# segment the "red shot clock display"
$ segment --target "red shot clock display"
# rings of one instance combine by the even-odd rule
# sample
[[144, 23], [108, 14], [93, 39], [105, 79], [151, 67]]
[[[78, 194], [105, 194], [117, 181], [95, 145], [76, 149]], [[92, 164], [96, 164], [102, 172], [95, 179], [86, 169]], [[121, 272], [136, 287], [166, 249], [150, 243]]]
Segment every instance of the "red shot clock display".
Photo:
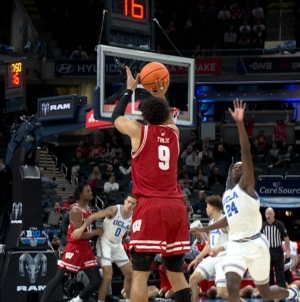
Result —
[[106, 41], [109, 45], [116, 46], [147, 50], [153, 48], [154, 42], [154, 24], [153, 20], [154, 14], [154, 1], [148, 0], [105, 0], [105, 4], [104, 7], [107, 12], [105, 18], [105, 25]]
[[22, 111], [26, 109], [26, 77], [25, 72], [26, 74], [25, 61], [26, 61], [23, 57], [22, 59], [18, 58], [20, 59], [15, 59], [5, 63], [5, 89], [6, 111], [11, 112]]
[[11, 63], [7, 64], [7, 86], [8, 88], [17, 87], [21, 87], [22, 83], [21, 73], [23, 69], [23, 65], [22, 62], [14, 62], [16, 63]]

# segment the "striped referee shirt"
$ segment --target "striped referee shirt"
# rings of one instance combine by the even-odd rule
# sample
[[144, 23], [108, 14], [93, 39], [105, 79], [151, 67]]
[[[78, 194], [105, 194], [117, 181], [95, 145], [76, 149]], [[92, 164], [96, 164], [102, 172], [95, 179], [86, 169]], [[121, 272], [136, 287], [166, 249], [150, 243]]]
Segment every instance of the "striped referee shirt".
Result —
[[277, 220], [275, 220], [272, 224], [268, 224], [268, 223], [266, 220], [263, 224], [262, 229], [263, 234], [265, 235], [268, 240], [270, 244], [270, 248], [276, 248], [282, 245], [282, 241], [285, 239], [283, 238], [288, 236], [286, 229], [284, 225], [281, 221]]

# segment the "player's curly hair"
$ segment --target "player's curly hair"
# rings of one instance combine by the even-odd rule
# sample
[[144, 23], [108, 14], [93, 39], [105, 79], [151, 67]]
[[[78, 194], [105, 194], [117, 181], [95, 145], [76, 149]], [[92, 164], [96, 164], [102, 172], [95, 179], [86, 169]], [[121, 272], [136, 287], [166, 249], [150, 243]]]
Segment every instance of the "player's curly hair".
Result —
[[205, 202], [210, 205], [220, 210], [221, 212], [223, 208], [222, 202], [222, 198], [218, 195], [212, 195], [207, 197], [206, 196]]
[[142, 114], [143, 117], [145, 121], [152, 125], [161, 125], [166, 123], [170, 116], [170, 111], [168, 103], [163, 99], [157, 98], [152, 97], [142, 102], [141, 110]]
[[80, 194], [82, 194], [83, 191], [85, 187], [90, 185], [89, 182], [85, 181], [80, 183], [79, 183], [75, 189], [74, 194], [73, 194], [75, 202], [77, 202], [79, 200]]

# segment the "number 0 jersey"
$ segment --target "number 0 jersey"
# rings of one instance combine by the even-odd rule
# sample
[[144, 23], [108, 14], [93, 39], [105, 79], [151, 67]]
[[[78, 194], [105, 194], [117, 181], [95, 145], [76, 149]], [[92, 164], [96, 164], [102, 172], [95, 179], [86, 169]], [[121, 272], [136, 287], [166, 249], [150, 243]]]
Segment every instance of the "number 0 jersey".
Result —
[[229, 240], [238, 240], [251, 237], [261, 232], [262, 225], [262, 217], [260, 211], [260, 202], [259, 198], [255, 199], [248, 195], [245, 191], [240, 188], [239, 184], [231, 189], [227, 190], [223, 195], [222, 201], [224, 210], [226, 215], [229, 227]]
[[122, 212], [123, 205], [116, 205], [117, 211], [114, 217], [110, 218], [106, 217], [104, 220], [103, 225], [104, 232], [102, 236], [100, 236], [107, 239], [111, 242], [117, 244], [122, 242], [123, 234], [124, 236], [125, 232], [130, 230], [132, 221], [132, 211], [129, 216], [125, 218], [123, 217]]
[[143, 124], [141, 134], [140, 145], [137, 151], [132, 154], [131, 168], [133, 183], [133, 195], [138, 198], [141, 197], [174, 198], [182, 198], [182, 193], [177, 180], [177, 167], [179, 152], [179, 139], [177, 134], [173, 128], [164, 125], [150, 126], [144, 126]]

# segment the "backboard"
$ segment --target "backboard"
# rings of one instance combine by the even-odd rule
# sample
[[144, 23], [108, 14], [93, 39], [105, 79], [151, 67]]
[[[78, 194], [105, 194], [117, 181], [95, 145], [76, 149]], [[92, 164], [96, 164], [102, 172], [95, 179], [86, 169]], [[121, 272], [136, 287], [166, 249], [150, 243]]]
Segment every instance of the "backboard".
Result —
[[[95, 119], [104, 120], [110, 119], [115, 106], [116, 106], [118, 99], [126, 88], [126, 74], [124, 66], [129, 66], [133, 74], [140, 72], [144, 65], [150, 62], [160, 62], [168, 67], [170, 74], [170, 85], [166, 96], [170, 107], [180, 108], [180, 113], [177, 119], [176, 125], [180, 127], [193, 127], [196, 122], [196, 110], [194, 110], [196, 103], [194, 100], [194, 78], [195, 72], [194, 59], [182, 57], [178, 57], [137, 50], [127, 49], [103, 45], [97, 45], [97, 85], [94, 95], [94, 107]], [[131, 119], [141, 119], [141, 113], [139, 109], [141, 102], [151, 96], [150, 94], [140, 83], [126, 109], [126, 116]]]

